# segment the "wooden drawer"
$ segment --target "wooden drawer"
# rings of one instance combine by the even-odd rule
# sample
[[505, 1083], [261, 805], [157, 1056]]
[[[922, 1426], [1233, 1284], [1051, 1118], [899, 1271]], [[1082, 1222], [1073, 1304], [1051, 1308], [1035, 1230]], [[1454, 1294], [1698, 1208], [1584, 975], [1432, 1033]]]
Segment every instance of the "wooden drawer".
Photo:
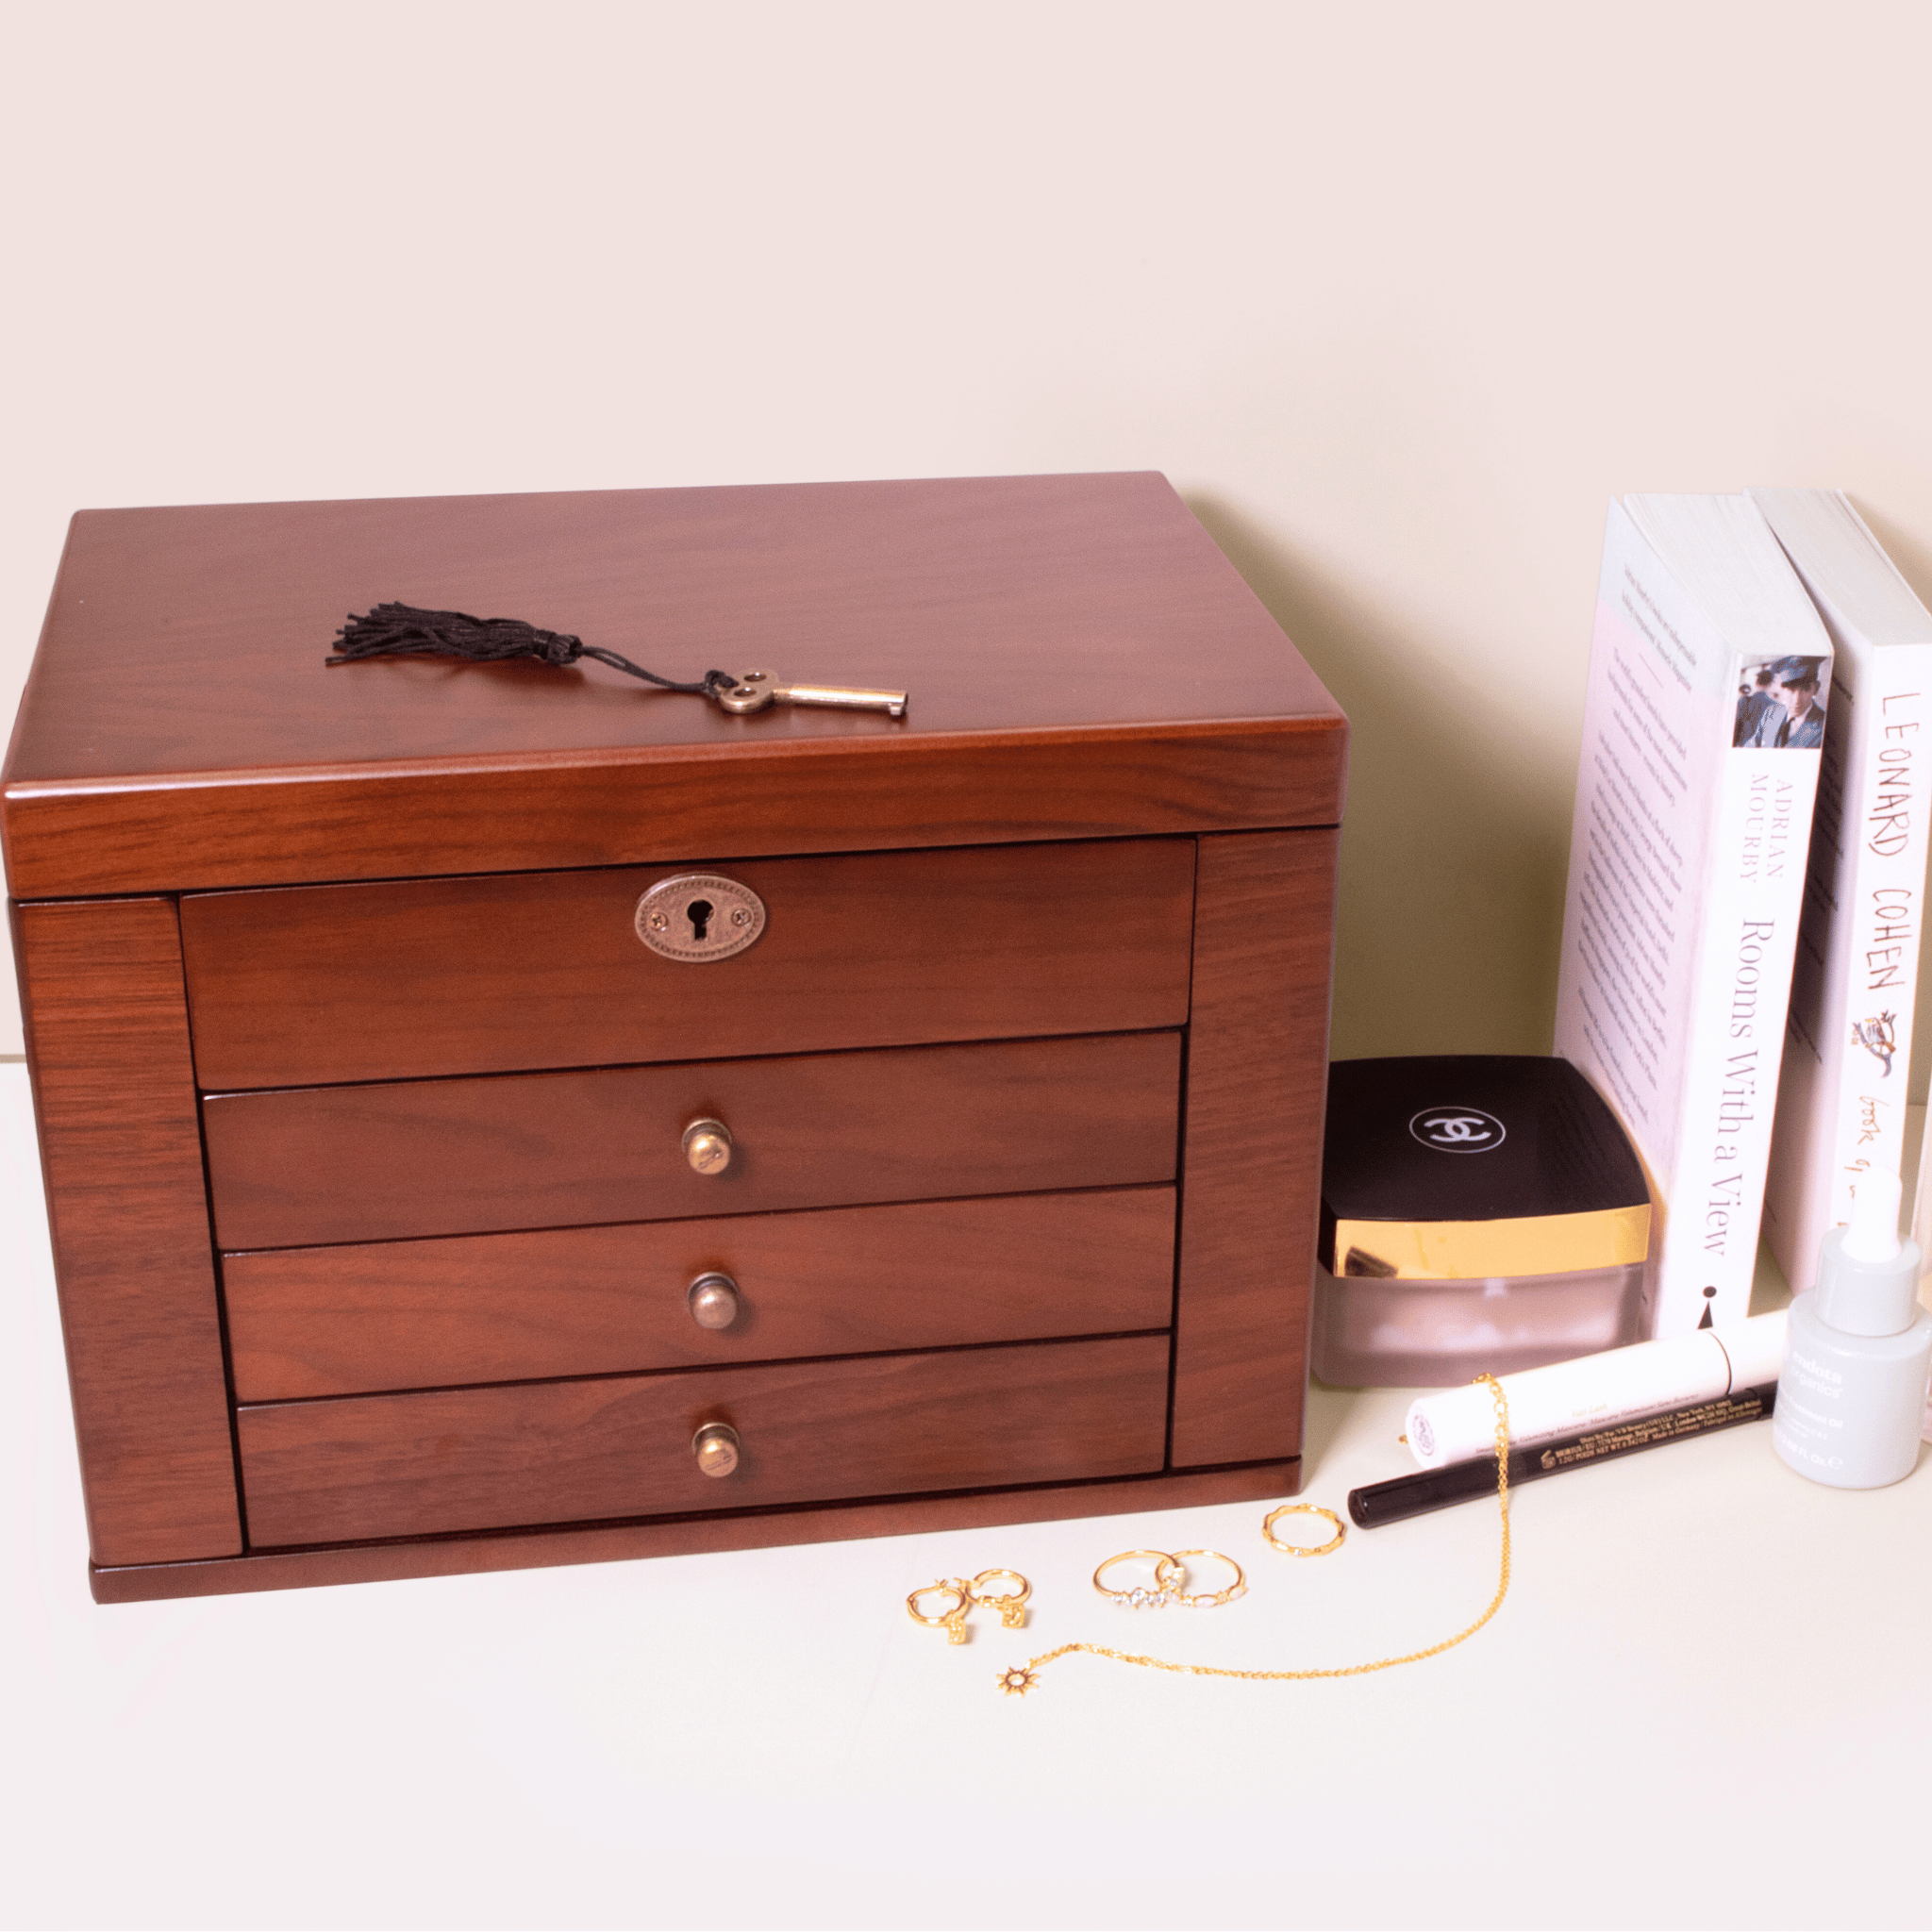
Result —
[[279, 1086], [1175, 1026], [1187, 1020], [1194, 843], [1172, 838], [707, 864], [749, 886], [767, 905], [767, 929], [746, 952], [699, 966], [662, 958], [639, 942], [632, 922], [639, 898], [657, 880], [691, 868], [668, 866], [190, 895], [180, 908], [198, 1082], [206, 1089]]
[[[1177, 1150], [1179, 1035], [1146, 1034], [209, 1096], [202, 1110], [218, 1244], [226, 1249], [307, 1245], [934, 1198], [1165, 1182], [1174, 1179]], [[737, 1148], [725, 1172], [700, 1176], [684, 1160], [680, 1136], [691, 1119], [709, 1116], [730, 1126]]]
[[[234, 1393], [246, 1402], [1166, 1328], [1172, 1320], [1174, 1190], [1165, 1187], [915, 1204], [231, 1255], [223, 1263]], [[738, 1283], [740, 1310], [726, 1330], [708, 1330], [692, 1319], [686, 1294], [693, 1278], [715, 1270]]]
[[[237, 1415], [250, 1544], [275, 1546], [1087, 1479], [1159, 1470], [1164, 1455], [1169, 1345], [1165, 1335], [559, 1382], [241, 1407]], [[728, 1423], [742, 1439], [739, 1468], [722, 1480], [700, 1474], [691, 1449], [693, 1432], [709, 1422]]]

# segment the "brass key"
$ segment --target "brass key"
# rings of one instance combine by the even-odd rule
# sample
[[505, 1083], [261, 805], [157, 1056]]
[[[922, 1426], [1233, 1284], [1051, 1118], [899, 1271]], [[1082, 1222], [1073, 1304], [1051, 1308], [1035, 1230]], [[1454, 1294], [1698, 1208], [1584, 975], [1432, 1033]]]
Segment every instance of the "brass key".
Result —
[[744, 673], [736, 686], [714, 691], [721, 708], [735, 714], [750, 714], [776, 703], [885, 711], [895, 718], [905, 716], [908, 694], [902, 691], [867, 690], [811, 684], [789, 684], [776, 680], [769, 671], [757, 670]]

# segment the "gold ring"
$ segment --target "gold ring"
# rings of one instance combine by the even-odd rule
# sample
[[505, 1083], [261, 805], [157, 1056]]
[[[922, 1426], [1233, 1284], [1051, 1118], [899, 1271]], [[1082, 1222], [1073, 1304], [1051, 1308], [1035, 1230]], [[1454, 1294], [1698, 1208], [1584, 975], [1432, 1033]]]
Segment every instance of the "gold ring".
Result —
[[[1024, 1605], [1030, 1595], [1030, 1584], [1024, 1575], [1010, 1569], [997, 1568], [981, 1572], [972, 1579], [968, 1589], [974, 1605], [999, 1611], [1004, 1628], [1021, 1628], [1024, 1622]], [[983, 1587], [991, 1581], [1002, 1578], [1009, 1579], [1019, 1587], [1016, 1592], [990, 1593]]]
[[[966, 1612], [972, 1600], [970, 1588], [963, 1579], [950, 1578], [924, 1587], [910, 1593], [907, 1599], [907, 1607], [913, 1620], [927, 1627], [943, 1628], [947, 1631], [949, 1644], [961, 1644], [968, 1641]], [[924, 1614], [919, 1607], [920, 1600], [930, 1593], [954, 1597], [954, 1607], [936, 1617]]]
[[1186, 1573], [1185, 1559], [1189, 1557], [1205, 1557], [1224, 1563], [1234, 1573], [1234, 1581], [1221, 1591], [1212, 1592], [1183, 1593], [1176, 1585], [1171, 1587], [1174, 1601], [1180, 1606], [1190, 1607], [1209, 1607], [1222, 1606], [1245, 1594], [1245, 1574], [1236, 1560], [1221, 1553], [1208, 1550], [1190, 1550], [1174, 1553], [1174, 1560], [1182, 1566], [1184, 1576]]
[[[1307, 1504], [1291, 1504], [1279, 1507], [1266, 1517], [1262, 1525], [1263, 1537], [1274, 1550], [1299, 1557], [1317, 1557], [1330, 1553], [1341, 1546], [1346, 1534], [1345, 1525], [1334, 1512], [1324, 1507]], [[1328, 1541], [1318, 1546], [1302, 1546], [1282, 1541], [1274, 1534], [1274, 1524], [1282, 1517], [1290, 1514], [1307, 1514], [1324, 1519], [1334, 1526], [1335, 1534]]]
[[[1106, 1559], [1093, 1574], [1093, 1588], [1121, 1606], [1132, 1607], [1164, 1607], [1176, 1588], [1185, 1580], [1185, 1569], [1171, 1554], [1153, 1550], [1130, 1550]], [[1105, 1573], [1118, 1563], [1143, 1558], [1155, 1561], [1155, 1587], [1151, 1591], [1140, 1585], [1124, 1591], [1111, 1589], [1101, 1581]]]

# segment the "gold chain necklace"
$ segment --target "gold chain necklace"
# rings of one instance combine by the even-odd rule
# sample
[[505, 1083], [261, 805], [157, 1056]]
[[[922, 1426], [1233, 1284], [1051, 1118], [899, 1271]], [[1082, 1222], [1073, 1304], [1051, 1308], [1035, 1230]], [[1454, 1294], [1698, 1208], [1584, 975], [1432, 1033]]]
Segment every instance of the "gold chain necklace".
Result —
[[1490, 1386], [1496, 1413], [1497, 1493], [1501, 1537], [1499, 1583], [1493, 1599], [1475, 1620], [1460, 1632], [1428, 1648], [1352, 1666], [1282, 1671], [1251, 1671], [1182, 1663], [1077, 1641], [1059, 1646], [1001, 1674], [998, 1682], [1006, 1693], [1024, 1695], [1035, 1688], [1041, 1669], [1059, 1658], [1076, 1652], [1171, 1673], [1254, 1681], [1282, 1681], [1341, 1678], [1370, 1674], [1431, 1657], [1461, 1643], [1491, 1621], [1504, 1602], [1510, 1581], [1510, 1538], [1508, 1513], [1508, 1414], [1507, 1398], [1494, 1375], [1485, 1374], [1474, 1378]]

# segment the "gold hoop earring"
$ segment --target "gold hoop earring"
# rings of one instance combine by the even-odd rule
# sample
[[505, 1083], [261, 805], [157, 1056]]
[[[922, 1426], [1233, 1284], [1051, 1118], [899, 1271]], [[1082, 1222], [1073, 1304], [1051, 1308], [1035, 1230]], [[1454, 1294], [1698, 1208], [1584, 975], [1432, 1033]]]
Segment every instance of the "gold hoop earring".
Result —
[[[1094, 1572], [1092, 1580], [1095, 1590], [1124, 1607], [1160, 1607], [1165, 1606], [1179, 1584], [1185, 1580], [1185, 1569], [1171, 1554], [1150, 1550], [1131, 1550], [1108, 1558]], [[1138, 1559], [1147, 1559], [1155, 1562], [1155, 1587], [1151, 1590], [1138, 1585], [1125, 1590], [1115, 1590], [1101, 1581], [1106, 1572], [1117, 1564]]]
[[[984, 1571], [973, 1578], [968, 1588], [973, 1605], [998, 1611], [1004, 1628], [1022, 1628], [1025, 1620], [1024, 1605], [1030, 1596], [1030, 1583], [1024, 1575], [1010, 1569], [999, 1568]], [[1008, 1578], [1019, 1587], [1016, 1592], [990, 1593], [983, 1587], [992, 1579]]]
[[[1264, 1519], [1262, 1534], [1272, 1548], [1297, 1557], [1318, 1557], [1331, 1553], [1341, 1545], [1346, 1534], [1345, 1526], [1339, 1516], [1324, 1507], [1307, 1504], [1291, 1504], [1278, 1507]], [[1282, 1541], [1274, 1534], [1274, 1524], [1285, 1515], [1305, 1514], [1323, 1519], [1333, 1525], [1335, 1533], [1328, 1541], [1317, 1546], [1304, 1546]]]
[[[909, 1594], [907, 1600], [908, 1611], [914, 1621], [928, 1627], [945, 1628], [949, 1644], [963, 1644], [970, 1639], [966, 1622], [967, 1610], [972, 1600], [969, 1586], [961, 1579], [954, 1578], [926, 1586]], [[934, 1594], [953, 1597], [953, 1607], [937, 1616], [927, 1616], [918, 1607], [922, 1598]]]
[[1234, 1581], [1220, 1591], [1183, 1594], [1176, 1582], [1172, 1591], [1174, 1601], [1179, 1606], [1189, 1607], [1210, 1607], [1223, 1606], [1245, 1594], [1246, 1587], [1244, 1574], [1236, 1560], [1221, 1553], [1208, 1550], [1190, 1550], [1174, 1553], [1175, 1562], [1182, 1565], [1183, 1577], [1188, 1574], [1185, 1560], [1190, 1557], [1207, 1558], [1225, 1564], [1234, 1574]]

